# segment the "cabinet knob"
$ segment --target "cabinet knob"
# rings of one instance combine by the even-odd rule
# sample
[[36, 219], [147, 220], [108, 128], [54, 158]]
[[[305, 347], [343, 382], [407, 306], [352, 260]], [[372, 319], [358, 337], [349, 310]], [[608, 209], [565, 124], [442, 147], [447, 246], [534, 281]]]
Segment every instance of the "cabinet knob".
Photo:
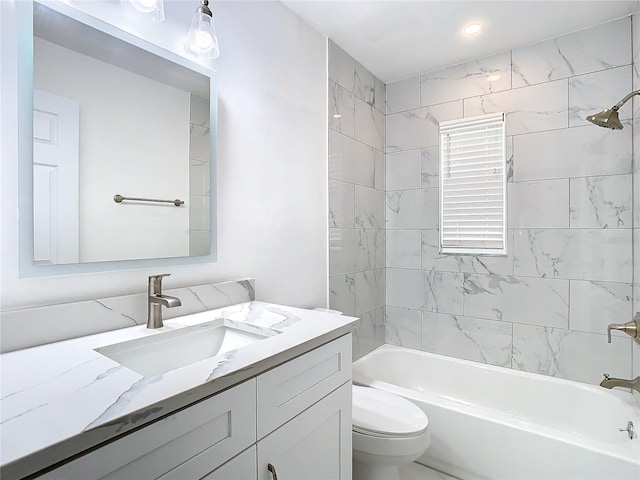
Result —
[[272, 476], [272, 479], [274, 480], [278, 480], [276, 469], [273, 465], [269, 463], [267, 467]]

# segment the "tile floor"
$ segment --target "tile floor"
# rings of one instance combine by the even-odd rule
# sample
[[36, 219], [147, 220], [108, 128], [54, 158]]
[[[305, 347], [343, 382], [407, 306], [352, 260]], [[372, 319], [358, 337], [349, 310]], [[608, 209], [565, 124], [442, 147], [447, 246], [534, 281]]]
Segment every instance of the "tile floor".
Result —
[[461, 480], [456, 477], [451, 476], [439, 471], [435, 470], [414, 462], [414, 463], [401, 467], [400, 472], [400, 476], [401, 480]]

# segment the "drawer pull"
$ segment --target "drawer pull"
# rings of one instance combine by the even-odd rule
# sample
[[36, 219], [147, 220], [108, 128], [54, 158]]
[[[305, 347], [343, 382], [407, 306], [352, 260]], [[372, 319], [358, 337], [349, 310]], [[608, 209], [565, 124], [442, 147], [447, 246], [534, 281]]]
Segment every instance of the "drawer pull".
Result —
[[275, 467], [271, 464], [269, 463], [267, 467], [272, 476], [272, 480], [278, 480], [277, 473]]

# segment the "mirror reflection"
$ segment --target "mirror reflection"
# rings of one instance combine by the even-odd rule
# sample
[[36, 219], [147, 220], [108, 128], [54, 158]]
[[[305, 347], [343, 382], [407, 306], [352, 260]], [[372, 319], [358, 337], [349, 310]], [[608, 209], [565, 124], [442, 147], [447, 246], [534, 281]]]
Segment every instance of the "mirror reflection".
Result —
[[[99, 31], [39, 4], [34, 4], [34, 82], [33, 152], [34, 260], [36, 264], [61, 264], [207, 255], [210, 249], [210, 86], [208, 77]], [[126, 198], [119, 202], [114, 200], [118, 195]]]

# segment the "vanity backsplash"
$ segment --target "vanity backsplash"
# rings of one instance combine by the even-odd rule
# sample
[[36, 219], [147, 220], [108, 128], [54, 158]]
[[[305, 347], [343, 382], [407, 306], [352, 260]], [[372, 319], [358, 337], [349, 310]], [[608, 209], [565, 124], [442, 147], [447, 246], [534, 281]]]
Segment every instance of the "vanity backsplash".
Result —
[[[1, 318], [2, 334], [0, 338], [0, 354], [16, 350], [127, 327], [147, 324], [147, 292], [136, 294], [63, 304], [5, 311], [0, 313]], [[174, 289], [165, 289], [163, 293], [180, 298], [182, 306], [165, 310], [162, 314], [167, 319], [255, 300], [255, 279], [240, 279], [238, 280]]]

